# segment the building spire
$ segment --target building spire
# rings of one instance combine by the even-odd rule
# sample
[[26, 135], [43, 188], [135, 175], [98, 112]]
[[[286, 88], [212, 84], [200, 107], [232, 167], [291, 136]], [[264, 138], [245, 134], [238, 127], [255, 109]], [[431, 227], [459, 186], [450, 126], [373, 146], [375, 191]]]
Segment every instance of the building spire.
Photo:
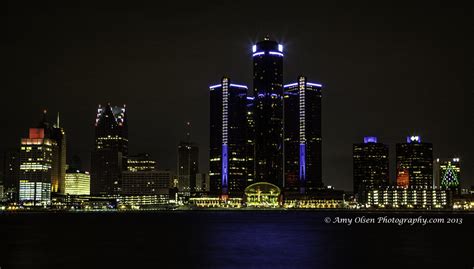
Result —
[[56, 127], [59, 128], [60, 128], [60, 116], [59, 111], [57, 114]]

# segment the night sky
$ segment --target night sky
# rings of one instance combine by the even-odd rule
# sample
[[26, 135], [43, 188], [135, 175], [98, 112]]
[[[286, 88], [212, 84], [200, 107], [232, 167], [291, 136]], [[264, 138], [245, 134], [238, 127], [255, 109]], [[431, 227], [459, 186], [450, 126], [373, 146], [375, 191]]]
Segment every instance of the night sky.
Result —
[[473, 9], [441, 7], [433, 1], [425, 5], [352, 7], [319, 5], [316, 1], [302, 3], [287, 1], [283, 3], [258, 1], [223, 1], [186, 3], [179, 0], [167, 5], [157, 1], [141, 5], [136, 1], [70, 6], [61, 2], [31, 6], [21, 0], [6, 5], [1, 11], [3, 25], [1, 51], [3, 74], [0, 102], [2, 110], [0, 140], [0, 151], [18, 146], [20, 138], [26, 136], [28, 128], [36, 125], [41, 118], [41, 111], [46, 107], [52, 120], [59, 110], [68, 141], [68, 158], [78, 153], [88, 170], [93, 141], [95, 113], [98, 104], [128, 105], [130, 153], [150, 152], [157, 160], [160, 168], [174, 168], [176, 164], [176, 146], [185, 135], [185, 121], [192, 121], [192, 139], [200, 145], [202, 171], [208, 171], [209, 101], [208, 86], [217, 83], [224, 74], [235, 82], [252, 86], [251, 45], [267, 34], [285, 46], [284, 75], [285, 83], [293, 82], [302, 73], [311, 81], [323, 84], [323, 180], [325, 184], [348, 190], [352, 188], [352, 144], [361, 141], [365, 135], [378, 136], [380, 141], [390, 145], [392, 181], [395, 175], [395, 143], [405, 141], [406, 135], [419, 134], [423, 140], [434, 144], [434, 157], [461, 157], [463, 186], [474, 185], [473, 48]]

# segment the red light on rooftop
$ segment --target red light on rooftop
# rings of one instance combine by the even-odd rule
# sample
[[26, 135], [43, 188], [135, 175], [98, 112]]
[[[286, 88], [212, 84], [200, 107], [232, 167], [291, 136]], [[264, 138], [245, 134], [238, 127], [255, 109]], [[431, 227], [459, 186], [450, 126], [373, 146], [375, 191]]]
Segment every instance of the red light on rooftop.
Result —
[[44, 129], [42, 128], [30, 128], [29, 131], [29, 138], [32, 139], [44, 139]]

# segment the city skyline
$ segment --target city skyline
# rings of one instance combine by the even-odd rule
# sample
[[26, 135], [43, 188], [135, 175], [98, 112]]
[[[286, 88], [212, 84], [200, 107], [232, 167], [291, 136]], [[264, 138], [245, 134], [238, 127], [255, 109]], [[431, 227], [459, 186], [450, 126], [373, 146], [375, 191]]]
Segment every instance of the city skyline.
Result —
[[[37, 122], [38, 112], [45, 108], [52, 112], [59, 111], [68, 137], [69, 159], [75, 153], [81, 156], [87, 169], [88, 155], [93, 145], [93, 111], [99, 103], [127, 104], [130, 127], [130, 149], [131, 153], [150, 152], [161, 168], [174, 168], [176, 147], [185, 134], [183, 123], [190, 120], [193, 124], [193, 139], [203, 149], [208, 149], [208, 81], [214, 81], [224, 73], [236, 81], [250, 85], [251, 55], [242, 57], [257, 40], [269, 34], [283, 44], [290, 57], [285, 62], [285, 81], [293, 81], [299, 74], [294, 74], [295, 70], [324, 85], [323, 135], [325, 140], [323, 150], [323, 183], [347, 190], [352, 188], [352, 144], [369, 135], [375, 135], [390, 146], [390, 179], [394, 180], [394, 144], [403, 142], [404, 136], [417, 134], [434, 144], [434, 158], [461, 158], [463, 187], [473, 185], [472, 142], [470, 138], [468, 98], [463, 98], [467, 80], [463, 80], [462, 51], [451, 50], [450, 44], [440, 39], [439, 34], [444, 33], [453, 40], [463, 41], [462, 32], [452, 32], [434, 19], [440, 10], [433, 8], [429, 21], [436, 23], [437, 29], [426, 29], [419, 25], [410, 32], [381, 33], [374, 27], [365, 25], [362, 17], [355, 17], [354, 29], [362, 36], [355, 37], [348, 33], [316, 30], [319, 35], [301, 35], [302, 30], [293, 25], [265, 25], [259, 28], [248, 26], [231, 37], [210, 31], [204, 39], [196, 38], [192, 48], [177, 47], [187, 57], [177, 55], [175, 60], [155, 51], [162, 45], [156, 45], [156, 37], [148, 32], [142, 32], [148, 40], [142, 53], [136, 46], [132, 51], [139, 53], [137, 58], [123, 59], [130, 49], [105, 42], [109, 39], [116, 40], [120, 36], [112, 31], [98, 36], [98, 45], [94, 50], [88, 47], [87, 33], [87, 28], [79, 32], [78, 36], [67, 35], [61, 26], [52, 27], [66, 38], [52, 43], [56, 46], [48, 47], [46, 56], [37, 54], [31, 70], [25, 70], [16, 64], [6, 86], [16, 92], [9, 92], [10, 98], [1, 99], [6, 112], [19, 104], [7, 100], [28, 92], [43, 91], [37, 98], [25, 99], [22, 109], [15, 114], [15, 120], [3, 118], [2, 125], [9, 127], [10, 132], [2, 133], [2, 150], [17, 147], [19, 137], [25, 136], [25, 128]], [[25, 33], [24, 42], [38, 36], [41, 49], [51, 40], [38, 28], [25, 32], [25, 23], [15, 27]], [[121, 28], [107, 23], [99, 17], [104, 12], [86, 8], [82, 12], [93, 12], [92, 21], [120, 32]], [[47, 63], [49, 72], [35, 74], [31, 80], [18, 81], [23, 71], [30, 72]], [[139, 19], [128, 24], [116, 17], [112, 18], [128, 27], [143, 26], [146, 19], [158, 23], [152, 18]], [[105, 61], [87, 58], [83, 61], [72, 54], [87, 56], [87, 52], [103, 54]], [[458, 10], [446, 10], [452, 25], [457, 26], [464, 17], [454, 18]], [[201, 171], [208, 171], [206, 150], [200, 155]], [[13, 54], [20, 58], [18, 63], [25, 60], [18, 50], [23, 46], [11, 43]], [[135, 46], [146, 40], [126, 35], [125, 40]], [[421, 50], [426, 42], [436, 42], [436, 49]], [[39, 23], [47, 26], [54, 22], [39, 16]], [[342, 47], [340, 40], [352, 40], [354, 46]], [[80, 40], [82, 45], [68, 47], [68, 41]], [[338, 24], [330, 24], [335, 28], [348, 26], [343, 20]], [[177, 72], [182, 63], [187, 63], [186, 72]], [[420, 22], [408, 11], [408, 21]], [[370, 31], [376, 34], [372, 42], [367, 41]], [[26, 54], [37, 52], [35, 48], [27, 47]], [[91, 75], [85, 67], [89, 65], [95, 67]], [[386, 26], [394, 19], [389, 11]], [[109, 53], [104, 49], [110, 45], [116, 49]], [[410, 41], [415, 43], [411, 50], [405, 47]], [[73, 23], [64, 17], [61, 16], [70, 27]], [[148, 14], [145, 10], [135, 9], [140, 14]], [[323, 20], [316, 20], [316, 25], [324, 25]], [[225, 65], [227, 61], [236, 62], [230, 67]], [[172, 74], [164, 69], [171, 64]], [[6, 62], [11, 63], [15, 59], [8, 56]], [[150, 53], [151, 59], [145, 59], [145, 52]], [[207, 64], [203, 71], [199, 69], [200, 64]], [[374, 11], [364, 10], [375, 18]], [[395, 26], [406, 30], [406, 24]], [[173, 25], [173, 19], [169, 17], [167, 22]], [[361, 49], [361, 55], [357, 55], [356, 48]], [[169, 45], [177, 45], [180, 38]], [[443, 53], [449, 53], [450, 57], [442, 57]], [[187, 31], [178, 27], [180, 34]], [[416, 38], [417, 33], [426, 39]], [[183, 36], [184, 41], [193, 36]], [[113, 59], [114, 52], [120, 57]], [[76, 30], [83, 28], [76, 24]], [[330, 15], [332, 9], [326, 8]]]

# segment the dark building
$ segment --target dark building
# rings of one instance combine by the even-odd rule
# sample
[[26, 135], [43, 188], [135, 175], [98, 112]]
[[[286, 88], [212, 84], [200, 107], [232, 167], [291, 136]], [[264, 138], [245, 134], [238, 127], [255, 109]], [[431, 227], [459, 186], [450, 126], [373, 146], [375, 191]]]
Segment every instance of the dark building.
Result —
[[354, 194], [362, 194], [364, 191], [376, 188], [382, 188], [389, 185], [389, 146], [382, 143], [378, 143], [377, 137], [364, 137], [364, 143], [354, 144], [353, 147], [353, 188]]
[[121, 187], [121, 173], [126, 169], [128, 153], [128, 132], [127, 117], [125, 105], [122, 107], [111, 107], [109, 104], [104, 107], [99, 105], [97, 112], [95, 124], [95, 142], [91, 157], [91, 195], [119, 195]]
[[254, 105], [255, 143], [255, 174], [254, 179], [258, 182], [268, 182], [283, 187], [283, 99], [283, 46], [274, 41], [270, 41], [268, 37], [252, 47], [253, 55], [253, 89]]
[[149, 171], [156, 170], [156, 161], [151, 158], [150, 154], [146, 153], [140, 153], [142, 154], [133, 155], [128, 157], [127, 164], [127, 171], [135, 172], [140, 171]]
[[[247, 121], [249, 120], [247, 110], [247, 86], [235, 84], [232, 84], [228, 78], [224, 77], [219, 85], [210, 86], [210, 191], [214, 194], [221, 195], [242, 196], [247, 183], [248, 173], [247, 173], [249, 162], [253, 164], [252, 160], [248, 160], [249, 145], [247, 138]], [[253, 159], [253, 151], [250, 158]]]
[[169, 191], [172, 178], [172, 171], [164, 171], [154, 170], [142, 171], [144, 170], [132, 172], [133, 171], [127, 171], [123, 172], [122, 183], [122, 194], [126, 196], [127, 195], [135, 195], [139, 196], [148, 195], [156, 195], [170, 192]]
[[196, 176], [199, 172], [199, 149], [197, 145], [189, 141], [181, 141], [178, 146], [178, 151], [177, 166], [178, 188], [180, 192], [189, 193], [195, 191], [196, 185]]
[[19, 173], [20, 161], [19, 163], [20, 156], [20, 152], [18, 148], [10, 150], [4, 152], [3, 163], [3, 180], [4, 192], [10, 200], [16, 199], [18, 191], [19, 177]]
[[406, 143], [397, 143], [396, 149], [397, 175], [405, 174], [404, 181], [405, 182], [404, 186], [417, 187], [433, 187], [433, 147], [431, 143], [427, 143], [421, 142], [421, 137], [417, 136], [409, 136]]
[[285, 162], [284, 173], [285, 178], [284, 185], [286, 191], [297, 191], [301, 193], [311, 192], [323, 186], [322, 179], [322, 145], [321, 122], [321, 85], [308, 82], [305, 77], [299, 76], [298, 82], [289, 84], [284, 86], [284, 164]]

